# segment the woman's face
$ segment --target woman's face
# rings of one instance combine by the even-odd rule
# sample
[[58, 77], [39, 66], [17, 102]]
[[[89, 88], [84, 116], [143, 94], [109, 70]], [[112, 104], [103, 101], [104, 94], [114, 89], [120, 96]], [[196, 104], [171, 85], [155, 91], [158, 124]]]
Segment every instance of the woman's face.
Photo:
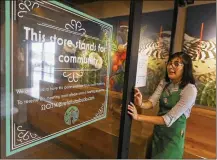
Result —
[[178, 57], [175, 58], [168, 62], [167, 67], [167, 73], [169, 78], [174, 82], [178, 82], [182, 79], [184, 64], [182, 63], [182, 59]]

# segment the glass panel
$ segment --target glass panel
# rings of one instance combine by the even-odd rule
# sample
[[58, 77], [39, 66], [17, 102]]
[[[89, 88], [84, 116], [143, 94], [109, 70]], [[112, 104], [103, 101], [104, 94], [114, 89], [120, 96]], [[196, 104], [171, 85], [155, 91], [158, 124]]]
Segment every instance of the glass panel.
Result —
[[[184, 157], [188, 158], [194, 156], [194, 158], [200, 158], [204, 157], [208, 159], [216, 158], [216, 1], [210, 2], [206, 4], [200, 3], [197, 5], [188, 7], [186, 13], [186, 24], [184, 32], [183, 41], [183, 50], [191, 56], [193, 64], [193, 72], [198, 92], [195, 104], [192, 110], [191, 117], [188, 121], [186, 137], [185, 144], [186, 142], [186, 151]], [[191, 151], [187, 146], [191, 146], [191, 147], [196, 149], [195, 151]], [[209, 115], [215, 115], [213, 117]], [[195, 129], [199, 131], [195, 132]]]
[[185, 33], [184, 37], [183, 50], [189, 54], [192, 58], [193, 64], [193, 70], [197, 84], [198, 92], [196, 103], [199, 106], [203, 106], [204, 108], [215, 109], [216, 105], [216, 3], [212, 3], [210, 4], [195, 6], [188, 7], [187, 12], [187, 19]]
[[84, 3], [80, 2], [62, 1], [17, 0], [19, 1], [1, 1], [1, 81], [1, 125], [1, 148], [2, 158], [49, 158], [53, 159], [58, 158], [116, 158], [117, 153], [120, 122], [120, 107], [122, 95], [124, 66], [124, 62], [126, 58], [126, 54], [128, 23], [130, 1], [91, 1]]
[[32, 53], [31, 64], [33, 81], [33, 85], [34, 87], [38, 86], [39, 88], [39, 82], [42, 78], [41, 73], [42, 68], [43, 56], [42, 58], [43, 43], [33, 42], [32, 43], [32, 51], [33, 55]]
[[[171, 33], [172, 26], [173, 8], [173, 1], [167, 1], [159, 2], [151, 1], [143, 1], [143, 10], [141, 24], [140, 41], [139, 45], [138, 62], [140, 69], [137, 68], [137, 76], [140, 76], [137, 79], [136, 84], [143, 95], [143, 100], [146, 100], [152, 95], [160, 81], [160, 80], [164, 78], [165, 72], [166, 67], [165, 62], [167, 62], [169, 56], [169, 52]], [[129, 152], [130, 158], [146, 158], [150, 153], [151, 142], [153, 130], [153, 125], [146, 123], [133, 120], [132, 124], [131, 135], [131, 143]], [[156, 115], [159, 108], [157, 104], [157, 106], [149, 110], [138, 108], [138, 113], [145, 115]]]

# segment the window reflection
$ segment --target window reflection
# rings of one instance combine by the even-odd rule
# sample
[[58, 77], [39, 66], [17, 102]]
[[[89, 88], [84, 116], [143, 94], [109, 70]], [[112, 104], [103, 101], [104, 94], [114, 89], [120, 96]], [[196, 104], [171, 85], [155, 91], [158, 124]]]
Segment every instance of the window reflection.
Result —
[[32, 84], [33, 88], [38, 87], [39, 85], [40, 80], [52, 82], [54, 81], [54, 75], [55, 57], [55, 53], [56, 49], [55, 46], [55, 42], [43, 42], [45, 43], [32, 42], [32, 47], [31, 45], [32, 51], [31, 65], [32, 71], [31, 70], [32, 76]]

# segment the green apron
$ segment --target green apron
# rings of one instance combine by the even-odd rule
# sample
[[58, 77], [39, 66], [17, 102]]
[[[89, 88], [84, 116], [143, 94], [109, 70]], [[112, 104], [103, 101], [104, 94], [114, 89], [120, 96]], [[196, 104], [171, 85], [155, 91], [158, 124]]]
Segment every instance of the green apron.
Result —
[[[184, 114], [178, 118], [169, 128], [165, 125], [155, 125], [153, 134], [152, 149], [152, 159], [182, 159], [183, 154], [184, 150], [184, 144], [186, 125], [186, 118]], [[180, 98], [181, 88], [177, 91], [171, 93], [166, 89], [165, 88], [161, 95], [159, 102], [160, 102], [160, 109], [158, 115], [159, 116], [161, 116], [165, 114], [174, 107], [179, 100]]]

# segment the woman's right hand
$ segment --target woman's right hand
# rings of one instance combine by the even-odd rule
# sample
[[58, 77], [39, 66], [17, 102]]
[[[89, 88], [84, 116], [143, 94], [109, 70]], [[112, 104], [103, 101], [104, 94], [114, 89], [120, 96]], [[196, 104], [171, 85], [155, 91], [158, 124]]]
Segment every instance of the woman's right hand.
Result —
[[139, 89], [137, 88], [135, 88], [134, 99], [134, 104], [140, 107], [141, 107], [142, 101], [142, 95]]

